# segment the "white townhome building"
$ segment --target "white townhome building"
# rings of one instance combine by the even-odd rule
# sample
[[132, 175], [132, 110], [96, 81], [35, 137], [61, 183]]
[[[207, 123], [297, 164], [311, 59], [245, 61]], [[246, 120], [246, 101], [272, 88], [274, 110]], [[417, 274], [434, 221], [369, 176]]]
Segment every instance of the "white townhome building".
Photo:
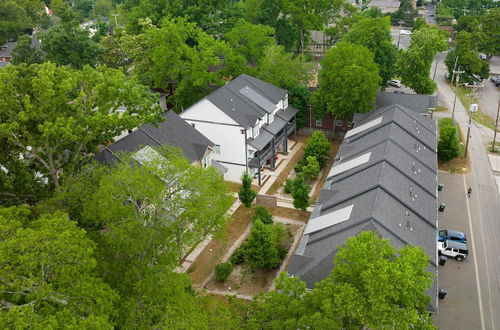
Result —
[[298, 110], [288, 105], [288, 92], [282, 89], [248, 75], [243, 74], [196, 103], [180, 114], [182, 118], [216, 145], [214, 158], [228, 169], [224, 177], [230, 181], [239, 182], [242, 174], [246, 171], [253, 175], [258, 177], [259, 185], [261, 184], [261, 170], [267, 163], [272, 171], [275, 166], [275, 156], [277, 152], [288, 153], [288, 136], [296, 131], [295, 117]]

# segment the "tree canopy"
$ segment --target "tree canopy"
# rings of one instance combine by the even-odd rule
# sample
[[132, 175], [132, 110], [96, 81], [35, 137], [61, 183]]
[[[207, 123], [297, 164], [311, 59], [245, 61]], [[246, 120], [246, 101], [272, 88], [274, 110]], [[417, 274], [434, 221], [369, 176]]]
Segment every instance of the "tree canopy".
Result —
[[70, 65], [75, 68], [81, 69], [85, 65], [95, 66], [99, 56], [104, 50], [98, 44], [91, 39], [88, 32], [80, 27], [76, 21], [72, 21], [52, 26], [46, 33], [40, 33], [41, 45], [41, 49], [44, 53], [46, 60], [61, 65]]
[[462, 31], [457, 33], [455, 41], [455, 49], [449, 52], [445, 60], [445, 65], [446, 63], [449, 72], [452, 73], [456, 64], [457, 70], [464, 71], [464, 73], [460, 75], [460, 82], [472, 82], [472, 75], [476, 75], [480, 76], [484, 79], [488, 78], [489, 74], [489, 64], [480, 58], [478, 50], [481, 41], [475, 37], [475, 35], [466, 31]]
[[253, 65], [257, 64], [264, 54], [265, 49], [275, 43], [273, 35], [275, 30], [272, 27], [264, 25], [256, 25], [248, 22], [243, 19], [239, 19], [230, 31], [224, 34], [224, 38], [235, 51], [246, 58], [247, 62]]
[[416, 31], [412, 33], [411, 41], [408, 50], [401, 52], [397, 64], [398, 71], [401, 77], [401, 82], [410, 87], [416, 92], [420, 94], [432, 94], [437, 86], [430, 77], [430, 72], [433, 60], [438, 51], [445, 51], [448, 47], [444, 32], [433, 26], [423, 26]]
[[387, 83], [393, 76], [397, 52], [396, 46], [392, 42], [392, 37], [390, 31], [390, 22], [388, 17], [384, 18], [368, 18], [362, 19], [353, 25], [350, 29], [348, 33], [344, 36], [344, 40], [349, 42], [367, 47], [374, 55], [374, 60], [379, 66], [379, 74], [381, 78], [381, 85], [385, 87]]
[[62, 213], [47, 214], [33, 221], [29, 220], [30, 210], [20, 206], [0, 210], [0, 282], [1, 296], [0, 327], [5, 328], [63, 328], [67, 327], [78, 328], [113, 328], [111, 318], [113, 314], [113, 305], [117, 298], [116, 293], [95, 274], [96, 262], [93, 254], [95, 247], [94, 242], [87, 238], [84, 230], [79, 228]]
[[374, 55], [366, 47], [346, 42], [338, 42], [335, 47], [331, 48], [326, 54], [325, 58], [321, 62], [321, 68], [319, 72], [319, 87], [314, 96], [314, 102], [318, 111], [325, 111], [341, 118], [348, 118], [357, 112], [366, 112], [372, 110], [375, 104], [376, 93], [381, 82], [378, 65], [374, 61]]
[[[155, 95], [150, 93], [147, 88], [128, 78], [120, 71], [103, 67], [95, 70], [87, 66], [80, 70], [59, 66], [48, 62], [41, 64], [8, 66], [0, 71], [0, 81], [2, 85], [0, 92], [0, 136], [5, 139], [13, 156], [22, 157], [36, 164], [38, 172], [53, 186], [58, 187], [62, 179], [70, 176], [97, 151], [98, 146], [107, 142], [125, 130], [134, 128], [145, 122], [155, 123], [161, 119], [161, 110], [154, 105], [157, 100]], [[127, 111], [117, 111], [121, 108]], [[1, 153], [7, 152], [4, 148]]]
[[209, 85], [219, 85], [223, 83], [217, 72], [211, 72], [210, 68], [218, 66], [221, 61], [219, 57], [229, 51], [227, 44], [214, 39], [194, 24], [180, 18], [172, 20], [165, 19], [159, 28], [145, 21], [143, 26], [144, 32], [138, 35], [124, 35], [122, 39], [123, 45], [132, 61], [131, 66], [134, 74], [142, 83], [155, 89], [168, 90], [169, 84], [173, 84], [175, 88], [174, 94], [169, 98], [169, 102], [173, 104], [175, 110], [179, 111], [189, 106], [207, 94]]
[[428, 258], [420, 248], [407, 246], [396, 251], [386, 239], [381, 239], [373, 232], [362, 232], [356, 236], [349, 238], [336, 254], [333, 269], [330, 276], [315, 285], [314, 289], [307, 291], [304, 283], [298, 278], [288, 277], [283, 272], [276, 282], [276, 289], [259, 297], [248, 307], [245, 321], [251, 329], [263, 328], [268, 329], [288, 329], [307, 328], [320, 329], [403, 328], [433, 329], [429, 315], [425, 310], [430, 299], [425, 293], [432, 283], [431, 273], [427, 272]]

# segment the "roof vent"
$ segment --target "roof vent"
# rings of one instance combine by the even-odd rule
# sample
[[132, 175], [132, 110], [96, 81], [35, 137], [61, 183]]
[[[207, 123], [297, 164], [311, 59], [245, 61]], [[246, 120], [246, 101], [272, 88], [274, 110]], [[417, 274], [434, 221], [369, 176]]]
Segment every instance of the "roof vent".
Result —
[[232, 108], [232, 111], [235, 111], [235, 108]]
[[410, 225], [410, 221], [408, 219], [407, 221], [407, 227], [411, 226]]
[[402, 226], [402, 224], [400, 222], [399, 225], [400, 229]]
[[407, 214], [405, 215], [410, 216], [410, 213], [407, 211], [404, 212]]
[[411, 226], [410, 229], [411, 233], [413, 230], [413, 228]]

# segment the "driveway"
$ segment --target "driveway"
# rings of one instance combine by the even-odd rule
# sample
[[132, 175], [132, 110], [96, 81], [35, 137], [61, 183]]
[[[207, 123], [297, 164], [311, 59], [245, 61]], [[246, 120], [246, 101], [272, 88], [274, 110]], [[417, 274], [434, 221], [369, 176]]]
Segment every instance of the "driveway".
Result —
[[[438, 228], [462, 231], [466, 234], [469, 241], [469, 255], [464, 261], [460, 262], [450, 258], [448, 260], [444, 266], [439, 266], [438, 270], [439, 288], [446, 288], [448, 292], [444, 300], [438, 300], [438, 312], [433, 317], [434, 324], [441, 329], [480, 329], [481, 325], [478, 296], [476, 281], [475, 258], [475, 252], [472, 248], [472, 241], [471, 232], [469, 227], [468, 206], [468, 201], [466, 195], [465, 181], [463, 175], [457, 174], [451, 174], [444, 172], [438, 172], [439, 183], [444, 184], [444, 190], [439, 192], [438, 200], [446, 204], [445, 212], [438, 212]], [[475, 241], [479, 238], [474, 237]]]
[[[408, 49], [411, 37], [411, 34], [400, 34], [400, 27], [398, 26], [391, 26], [390, 28], [392, 39], [393, 37], [393, 44], [397, 45], [398, 43], [398, 38], [399, 40], [399, 49], [404, 49], [404, 50]], [[401, 30], [407, 30], [409, 29], [405, 27], [401, 27]]]

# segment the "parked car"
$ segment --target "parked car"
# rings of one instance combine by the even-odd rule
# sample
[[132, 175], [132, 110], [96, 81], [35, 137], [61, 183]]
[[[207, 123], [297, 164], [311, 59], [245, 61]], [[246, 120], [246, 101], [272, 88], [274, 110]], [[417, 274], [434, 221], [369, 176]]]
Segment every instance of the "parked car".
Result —
[[438, 254], [454, 258], [458, 261], [463, 261], [468, 255], [468, 249], [466, 244], [460, 242], [447, 240], [443, 242], [437, 242]]
[[388, 83], [389, 86], [391, 86], [399, 88], [401, 87], [401, 82], [398, 80], [390, 80]]
[[491, 78], [490, 76], [490, 81], [491, 81], [496, 85], [494, 86], [499, 87], [500, 85], [500, 76], [492, 76]]
[[448, 72], [447, 71], [444, 75], [446, 80], [450, 81], [451, 79], [452, 78], [450, 73]]
[[439, 230], [437, 233], [437, 240], [441, 242], [443, 242], [447, 240], [455, 241], [465, 243], [467, 243], [467, 239], [466, 235], [462, 232], [461, 231], [449, 230]]

